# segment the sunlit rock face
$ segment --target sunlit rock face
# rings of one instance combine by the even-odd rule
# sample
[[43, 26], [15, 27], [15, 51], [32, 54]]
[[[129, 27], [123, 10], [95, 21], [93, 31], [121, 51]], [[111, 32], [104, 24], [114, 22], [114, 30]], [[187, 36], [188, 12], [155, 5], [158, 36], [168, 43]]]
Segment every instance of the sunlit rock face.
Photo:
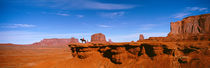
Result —
[[95, 33], [97, 34], [93, 34], [91, 37], [91, 42], [94, 43], [105, 43], [106, 41], [105, 35], [101, 33]]
[[210, 14], [205, 14], [203, 15], [191, 16], [183, 19], [182, 21], [172, 22], [171, 23], [171, 33], [170, 31], [169, 35], [184, 34], [201, 34], [210, 33]]
[[171, 27], [170, 31], [171, 30], [167, 37], [151, 37], [147, 40], [162, 41], [190, 41], [205, 40], [210, 40], [210, 14], [204, 14], [202, 15], [192, 16], [184, 18], [182, 21], [173, 22], [172, 21], [170, 27]]
[[204, 14], [202, 15], [192, 16], [184, 18], [182, 21], [172, 22], [171, 23], [171, 31], [168, 35], [169, 38], [177, 40], [210, 40], [210, 14]]

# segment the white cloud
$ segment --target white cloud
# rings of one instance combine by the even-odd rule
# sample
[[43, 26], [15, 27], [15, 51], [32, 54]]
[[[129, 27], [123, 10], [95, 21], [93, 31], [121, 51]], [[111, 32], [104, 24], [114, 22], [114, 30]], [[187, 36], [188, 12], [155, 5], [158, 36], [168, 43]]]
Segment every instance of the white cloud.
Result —
[[[135, 7], [134, 5], [120, 4], [109, 3], [105, 3], [99, 2], [95, 0], [37, 0], [35, 1], [39, 3], [35, 3], [39, 6], [46, 6], [51, 8], [55, 8], [68, 10], [71, 9], [90, 9], [105, 10], [115, 10], [126, 9], [130, 9]], [[33, 2], [32, 0], [31, 2]]]
[[85, 6], [85, 8], [93, 9], [97, 9], [110, 10], [123, 9], [127, 9], [134, 8], [134, 6], [132, 5], [116, 4], [108, 3], [95, 2], [91, 1], [87, 1], [83, 3], [86, 3], [82, 6]]
[[208, 8], [196, 7], [186, 7], [186, 10], [191, 11], [203, 11], [207, 12]]
[[48, 15], [49, 14], [62, 16], [70, 16], [69, 11], [62, 11], [52, 12], [48, 12], [44, 11], [40, 13], [43, 14], [47, 14]]
[[0, 34], [0, 43], [8, 43], [23, 44], [30, 44], [36, 42], [38, 42], [45, 38], [69, 38], [73, 37], [78, 38], [78, 39], [83, 37], [87, 39], [90, 39], [90, 35], [91, 37], [92, 33], [73, 33], [57, 34], [53, 34], [40, 32], [36, 32], [20, 31], [1, 31]]
[[10, 28], [24, 28], [37, 27], [35, 25], [29, 24], [13, 24], [9, 25], [1, 25], [1, 27]]
[[201, 13], [205, 12], [203, 13], [208, 12], [208, 8], [198, 7], [186, 7], [184, 11], [184, 12], [177, 13], [173, 15], [173, 18], [183, 18], [197, 12]]
[[124, 16], [125, 12], [121, 11], [120, 12], [116, 12], [106, 13], [100, 13], [100, 16], [107, 18], [111, 18], [111, 19], [119, 17]]
[[183, 18], [191, 14], [189, 13], [178, 13], [174, 15], [174, 18]]
[[69, 14], [61, 13], [57, 13], [57, 15], [64, 16], [69, 16]]
[[79, 18], [83, 18], [85, 16], [83, 15], [75, 15]]
[[137, 41], [139, 39], [139, 35], [142, 34], [143, 34], [145, 39], [151, 37], [166, 37], [168, 33], [136, 33], [132, 34], [124, 35], [110, 36], [107, 38], [109, 38], [114, 42], [124, 42]]
[[107, 28], [111, 27], [113, 26], [105, 25], [97, 25], [100, 27]]

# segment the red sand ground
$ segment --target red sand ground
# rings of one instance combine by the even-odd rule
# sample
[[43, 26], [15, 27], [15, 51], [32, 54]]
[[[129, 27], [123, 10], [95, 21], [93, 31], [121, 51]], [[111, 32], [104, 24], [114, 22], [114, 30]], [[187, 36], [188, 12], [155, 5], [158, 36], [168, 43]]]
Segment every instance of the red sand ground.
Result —
[[[72, 58], [71, 53], [69, 49], [69, 47], [64, 47], [46, 46], [33, 46], [11, 45], [0, 45], [0, 68], [55, 68], [57, 66], [62, 62]], [[65, 68], [65, 65], [61, 65], [64, 67], [58, 67], [61, 68]]]

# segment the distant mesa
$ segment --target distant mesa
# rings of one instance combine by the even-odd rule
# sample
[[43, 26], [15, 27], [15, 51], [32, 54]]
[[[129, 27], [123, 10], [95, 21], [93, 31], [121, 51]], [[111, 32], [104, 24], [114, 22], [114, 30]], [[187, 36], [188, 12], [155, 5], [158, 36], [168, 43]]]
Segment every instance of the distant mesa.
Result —
[[13, 45], [14, 46], [18, 44], [6, 43], [1, 43], [0, 46], [4, 46]]
[[100, 33], [95, 33], [97, 34], [93, 34], [91, 37], [91, 42], [94, 43], [103, 43], [107, 42], [104, 34]]
[[113, 42], [110, 38], [108, 41], [109, 43], [113, 43]]
[[78, 39], [77, 39], [73, 37], [71, 39], [70, 37], [69, 43], [79, 43]]
[[50, 45], [48, 46], [62, 45], [68, 45], [70, 43], [79, 43], [78, 39], [72, 37], [72, 38], [59, 39], [57, 38], [48, 39], [44, 39], [39, 42], [32, 44], [33, 45], [40, 45], [45, 46]]

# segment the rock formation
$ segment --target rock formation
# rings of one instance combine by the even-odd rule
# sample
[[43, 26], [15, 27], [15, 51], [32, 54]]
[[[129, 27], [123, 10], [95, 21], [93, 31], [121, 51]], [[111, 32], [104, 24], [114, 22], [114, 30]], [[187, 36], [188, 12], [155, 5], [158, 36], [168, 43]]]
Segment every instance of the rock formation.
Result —
[[143, 34], [140, 34], [139, 40], [144, 40], [144, 38]]
[[186, 34], [209, 34], [210, 32], [210, 14], [204, 14], [202, 15], [192, 16], [185, 18], [181, 21], [173, 22], [171, 22], [171, 33], [170, 31], [169, 35]]
[[173, 41], [171, 40], [170, 40], [166, 37], [149, 37], [149, 39], [147, 40], [152, 41], [150, 40], [155, 41]]
[[[85, 44], [70, 44], [69, 46], [71, 49], [74, 59], [80, 59], [76, 61], [73, 62], [76, 63], [80, 63], [93, 64], [98, 66], [92, 66], [89, 68], [93, 67], [98, 68], [96, 67], [109, 68], [123, 68], [121, 67], [130, 68], [208, 68], [209, 66], [209, 59], [210, 53], [208, 48], [209, 42], [190, 42], [182, 43], [184, 42], [176, 43], [166, 43], [154, 42], [140, 43], [136, 42], [130, 43], [125, 43], [97, 44], [93, 43]], [[75, 64], [70, 65], [71, 66]]]
[[59, 38], [45, 39], [44, 39], [39, 42], [31, 44], [33, 45], [37, 45], [46, 46], [50, 45], [48, 46], [61, 45], [66, 45], [72, 43], [79, 43], [78, 39], [71, 37], [73, 38], [65, 39], [57, 39]]
[[143, 34], [140, 34], [139, 36], [139, 40], [136, 41], [138, 42], [145, 40], [144, 39], [144, 38]]
[[[97, 68], [97, 67], [106, 68], [156, 68], [208, 68], [210, 64], [209, 62], [210, 50], [209, 52], [210, 40], [210, 14], [203, 14], [205, 15], [192, 16], [185, 18], [181, 21], [171, 23], [171, 31], [168, 35], [167, 37], [150, 37], [150, 38], [146, 40], [142, 40], [141, 37], [144, 37], [140, 35], [140, 42], [136, 42], [114, 43], [105, 43], [99, 44], [95, 43], [81, 44], [70, 44], [69, 46], [71, 49], [74, 59], [79, 59], [77, 63], [82, 63], [86, 61], [85, 63], [90, 63], [99, 66], [94, 66]], [[91, 36], [91, 42], [102, 41], [95, 37], [104, 37], [104, 41], [105, 41], [105, 37], [104, 35], [100, 36], [100, 35], [96, 36], [95, 35]], [[95, 62], [94, 59], [98, 59]], [[157, 42], [160, 41], [162, 42]]]
[[96, 33], [95, 35], [94, 33], [91, 37], [91, 42], [96, 43], [102, 43], [106, 42], [106, 39], [104, 34], [100, 33]]
[[72, 38], [71, 37], [69, 41], [71, 41], [68, 43], [79, 43], [78, 39], [77, 39], [73, 37]]
[[202, 14], [204, 15], [190, 16], [185, 18], [181, 21], [173, 22], [172, 21], [170, 27], [171, 27], [170, 31], [171, 30], [167, 37], [151, 37], [147, 40], [160, 41], [190, 41], [205, 40], [210, 40], [210, 14]]
[[210, 14], [204, 14], [202, 15], [192, 16], [184, 18], [182, 21], [172, 22], [171, 23], [171, 31], [168, 35], [168, 37], [173, 39], [180, 40], [206, 40], [210, 39]]
[[108, 40], [109, 43], [113, 43], [111, 39]]

